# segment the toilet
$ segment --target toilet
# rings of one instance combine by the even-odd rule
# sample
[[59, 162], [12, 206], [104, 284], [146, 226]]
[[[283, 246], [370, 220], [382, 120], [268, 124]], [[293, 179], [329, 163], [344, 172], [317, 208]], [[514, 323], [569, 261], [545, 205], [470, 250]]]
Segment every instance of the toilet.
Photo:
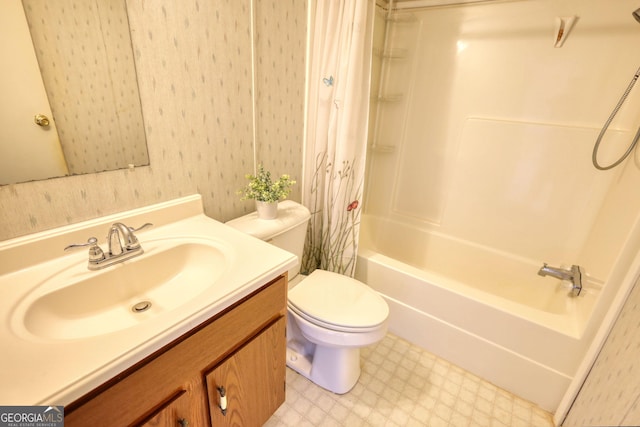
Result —
[[[287, 328], [287, 366], [324, 388], [338, 394], [346, 393], [356, 384], [360, 375], [360, 348], [376, 343], [384, 337], [387, 331], [388, 305], [380, 295], [363, 283], [346, 276], [317, 269], [308, 276], [299, 275], [300, 267], [299, 263], [288, 272], [289, 282]], [[287, 199], [278, 204], [278, 217], [272, 220], [260, 220], [255, 212], [227, 222], [228, 225], [297, 255], [301, 261], [310, 213], [306, 207]]]

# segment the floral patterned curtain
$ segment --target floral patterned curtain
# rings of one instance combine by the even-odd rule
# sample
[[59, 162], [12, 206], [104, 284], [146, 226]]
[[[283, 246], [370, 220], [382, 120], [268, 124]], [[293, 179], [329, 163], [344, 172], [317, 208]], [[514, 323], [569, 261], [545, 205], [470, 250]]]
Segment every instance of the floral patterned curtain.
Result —
[[317, 0], [312, 9], [314, 18], [312, 22], [309, 67], [307, 123], [305, 149], [303, 203], [312, 211], [302, 263], [302, 271], [307, 274], [317, 268], [353, 276], [355, 270], [363, 189], [367, 136], [373, 29], [374, 0]]

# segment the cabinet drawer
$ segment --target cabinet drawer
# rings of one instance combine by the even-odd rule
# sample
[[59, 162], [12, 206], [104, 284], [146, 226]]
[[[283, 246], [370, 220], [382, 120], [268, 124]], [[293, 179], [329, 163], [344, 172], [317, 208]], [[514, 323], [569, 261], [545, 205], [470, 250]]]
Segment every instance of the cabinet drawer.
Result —
[[[164, 347], [160, 350], [65, 408], [65, 426], [122, 426], [139, 424], [157, 412], [171, 397], [183, 390], [189, 391], [191, 408], [194, 413], [195, 425], [208, 425], [209, 412], [203, 375], [273, 322], [286, 314], [286, 277], [281, 277]], [[266, 354], [262, 357], [272, 358]]]

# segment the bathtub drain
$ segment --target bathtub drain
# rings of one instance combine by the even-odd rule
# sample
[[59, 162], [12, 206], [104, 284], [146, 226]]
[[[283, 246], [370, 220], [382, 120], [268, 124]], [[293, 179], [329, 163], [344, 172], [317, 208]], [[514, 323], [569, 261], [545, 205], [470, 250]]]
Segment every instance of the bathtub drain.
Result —
[[135, 313], [140, 313], [145, 311], [152, 307], [152, 303], [149, 301], [142, 301], [132, 306], [131, 310]]

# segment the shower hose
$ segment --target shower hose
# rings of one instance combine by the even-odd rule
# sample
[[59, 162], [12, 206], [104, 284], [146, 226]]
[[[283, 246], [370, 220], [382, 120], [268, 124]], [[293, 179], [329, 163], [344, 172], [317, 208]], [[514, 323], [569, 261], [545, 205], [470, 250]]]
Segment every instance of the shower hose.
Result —
[[595, 168], [601, 170], [608, 170], [614, 168], [627, 158], [637, 144], [640, 137], [640, 127], [638, 130], [632, 142], [624, 154], [616, 161], [607, 166], [603, 166], [598, 163], [597, 157], [598, 151], [601, 141], [609, 126], [613, 120], [634, 86], [640, 75], [640, 69], [639, 67], [628, 86], [605, 123], [598, 136], [593, 148], [592, 158], [592, 162]]

